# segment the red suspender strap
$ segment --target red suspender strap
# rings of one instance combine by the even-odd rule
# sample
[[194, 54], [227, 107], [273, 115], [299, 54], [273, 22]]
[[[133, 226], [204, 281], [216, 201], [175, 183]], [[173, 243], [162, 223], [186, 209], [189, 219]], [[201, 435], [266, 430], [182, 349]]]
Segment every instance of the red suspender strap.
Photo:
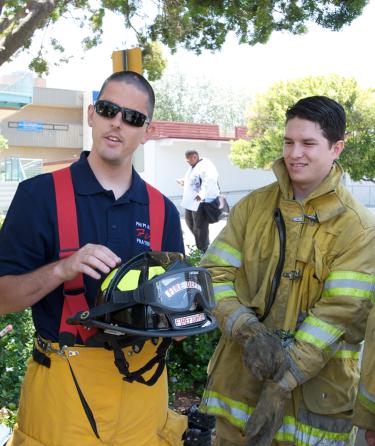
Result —
[[[60, 244], [60, 259], [67, 257], [71, 255], [80, 248], [75, 198], [70, 169], [69, 167], [53, 172], [53, 177], [55, 188], [58, 228]], [[78, 333], [84, 342], [96, 332], [93, 328], [89, 330], [83, 326], [67, 324], [67, 318], [76, 315], [78, 312], [87, 310], [88, 306], [84, 292], [84, 283], [82, 274], [78, 274], [75, 279], [68, 281], [64, 283], [64, 298], [63, 309], [60, 324], [60, 343], [67, 344], [73, 344], [76, 338]], [[151, 249], [160, 251], [162, 248], [162, 244], [165, 214], [165, 209], [164, 196], [156, 189], [147, 183], [146, 184], [149, 200], [150, 245]], [[68, 342], [62, 341], [63, 338], [67, 340]]]
[[150, 184], [146, 183], [146, 186], [149, 198], [149, 213], [150, 235], [150, 246], [152, 250], [161, 251], [162, 249], [163, 232], [164, 228], [165, 212], [165, 207], [164, 198], [160, 191], [151, 186]]
[[[70, 169], [69, 167], [53, 172], [53, 176], [55, 188], [58, 228], [60, 244], [60, 259], [67, 257], [71, 255], [80, 248], [75, 198]], [[74, 343], [78, 333], [80, 334], [82, 341], [86, 342], [86, 339], [94, 334], [94, 329], [89, 330], [82, 326], [66, 324], [67, 318], [75, 315], [77, 312], [87, 310], [88, 306], [84, 292], [84, 284], [82, 272], [73, 279], [64, 283], [64, 299], [62, 315], [60, 323], [60, 338], [69, 336], [70, 340], [69, 344]]]

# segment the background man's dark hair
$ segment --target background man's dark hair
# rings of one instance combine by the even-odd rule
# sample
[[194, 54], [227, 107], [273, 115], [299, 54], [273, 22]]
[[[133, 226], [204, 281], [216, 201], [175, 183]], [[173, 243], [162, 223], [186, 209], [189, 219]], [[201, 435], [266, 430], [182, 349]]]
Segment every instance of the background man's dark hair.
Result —
[[192, 155], [196, 155], [199, 156], [199, 154], [196, 150], [192, 149], [189, 149], [185, 151], [185, 157], [188, 157]]
[[105, 80], [100, 90], [97, 100], [100, 98], [108, 84], [111, 82], [123, 82], [132, 85], [140, 90], [145, 93], [148, 97], [148, 117], [151, 122], [153, 114], [155, 103], [155, 95], [153, 89], [147, 80], [143, 76], [138, 73], [131, 71], [122, 71], [114, 73]]
[[292, 106], [286, 111], [286, 122], [296, 117], [301, 119], [305, 119], [319, 124], [325, 137], [331, 145], [340, 140], [344, 140], [346, 125], [346, 114], [344, 108], [337, 102], [325, 96], [312, 96], [300, 100]]

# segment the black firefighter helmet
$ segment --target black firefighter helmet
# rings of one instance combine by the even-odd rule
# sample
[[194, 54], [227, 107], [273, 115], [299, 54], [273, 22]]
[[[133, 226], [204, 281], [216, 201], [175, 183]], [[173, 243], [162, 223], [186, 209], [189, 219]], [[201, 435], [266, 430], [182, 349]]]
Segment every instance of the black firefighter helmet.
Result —
[[217, 328], [217, 323], [212, 311], [215, 305], [213, 289], [210, 275], [206, 269], [189, 265], [182, 254], [173, 252], [150, 251], [141, 254], [122, 264], [111, 272], [103, 281], [97, 296], [96, 304], [92, 309], [77, 314], [72, 322], [88, 326], [95, 326], [108, 334], [117, 335], [132, 335], [150, 337], [166, 337], [189, 336], [207, 332]]

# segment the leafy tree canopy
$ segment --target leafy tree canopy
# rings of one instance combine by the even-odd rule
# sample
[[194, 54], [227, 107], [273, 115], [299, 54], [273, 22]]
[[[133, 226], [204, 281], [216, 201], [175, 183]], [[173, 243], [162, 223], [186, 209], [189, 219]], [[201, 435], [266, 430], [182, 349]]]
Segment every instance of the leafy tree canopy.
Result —
[[374, 91], [370, 89], [361, 89], [355, 80], [341, 77], [337, 75], [332, 75], [325, 77], [307, 77], [302, 79], [286, 82], [277, 82], [264, 94], [258, 96], [250, 112], [251, 116], [248, 125], [249, 140], [240, 140], [233, 143], [231, 149], [231, 160], [241, 168], [269, 168], [274, 160], [282, 155], [285, 120], [285, 112], [287, 108], [303, 97], [315, 95], [324, 95], [336, 100], [345, 108], [347, 115], [347, 135], [345, 149], [341, 155], [340, 160], [344, 168], [355, 181], [361, 180], [375, 181], [375, 98]]
[[[18, 51], [28, 48], [36, 30], [52, 26], [61, 18], [69, 16], [81, 27], [89, 25], [89, 33], [82, 42], [84, 48], [89, 49], [101, 43], [104, 16], [110, 11], [123, 16], [126, 28], [134, 30], [139, 44], [149, 55], [151, 42], [159, 41], [174, 51], [180, 46], [190, 49], [199, 54], [202, 49], [217, 50], [221, 48], [229, 31], [237, 35], [239, 43], [255, 44], [267, 42], [273, 31], [288, 31], [294, 34], [305, 33], [307, 21], [313, 21], [324, 27], [335, 31], [350, 23], [361, 14], [368, 0], [333, 1], [323, 0], [303, 0], [299, 2], [291, 0], [156, 0], [152, 2], [136, 0], [3, 0], [0, 3], [0, 65], [9, 60]], [[47, 72], [48, 64], [41, 51], [29, 66], [39, 73]], [[68, 57], [64, 55], [64, 46], [52, 37], [51, 42], [54, 49], [61, 54], [61, 61], [67, 61]]]
[[251, 102], [251, 97], [245, 93], [241, 89], [231, 85], [223, 85], [204, 78], [187, 78], [184, 74], [180, 73], [165, 73], [162, 79], [157, 81], [153, 85], [156, 97], [156, 105], [154, 119], [164, 120], [214, 124], [218, 124], [222, 132], [229, 132], [233, 131], [235, 126], [246, 125], [245, 111]]

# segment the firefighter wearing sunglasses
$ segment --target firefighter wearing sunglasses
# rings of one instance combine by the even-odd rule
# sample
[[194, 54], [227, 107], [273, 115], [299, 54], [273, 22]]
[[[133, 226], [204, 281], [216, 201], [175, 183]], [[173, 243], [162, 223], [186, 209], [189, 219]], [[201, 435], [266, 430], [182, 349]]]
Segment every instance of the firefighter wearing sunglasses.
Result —
[[[120, 72], [112, 75], [104, 82], [96, 103], [88, 107], [88, 123], [92, 130], [92, 150], [83, 152], [79, 160], [66, 169], [37, 176], [20, 183], [0, 233], [0, 315], [31, 307], [36, 334], [33, 356], [29, 362], [21, 393], [17, 424], [9, 445], [48, 446], [82, 445], [87, 446], [155, 446], [180, 445], [187, 423], [186, 417], [168, 410], [166, 370], [156, 364], [143, 374], [144, 380], [124, 380], [114, 362], [114, 357], [99, 328], [68, 324], [67, 320], [80, 311], [89, 311], [94, 305], [102, 279], [122, 262], [151, 249], [184, 253], [184, 248], [178, 211], [172, 203], [158, 191], [143, 181], [132, 165], [133, 155], [138, 146], [146, 141], [152, 130], [151, 122], [154, 106], [154, 94], [150, 85], [141, 75], [131, 72]], [[125, 357], [130, 372], [141, 369], [160, 352], [161, 338], [151, 336], [140, 345], [117, 338], [121, 354]], [[158, 369], [158, 376], [147, 385]]]

